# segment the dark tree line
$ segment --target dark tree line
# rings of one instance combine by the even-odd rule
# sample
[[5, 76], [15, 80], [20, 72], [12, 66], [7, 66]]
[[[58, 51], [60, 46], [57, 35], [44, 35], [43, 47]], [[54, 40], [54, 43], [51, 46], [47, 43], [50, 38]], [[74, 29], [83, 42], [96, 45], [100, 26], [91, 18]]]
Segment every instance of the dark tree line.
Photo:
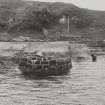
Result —
[[42, 31], [44, 27], [45, 28], [48, 29], [52, 27], [57, 24], [58, 20], [56, 16], [48, 11], [47, 9], [43, 9], [39, 11], [32, 10], [28, 13], [26, 15], [21, 24], [23, 25], [22, 29], [30, 29], [38, 31]]

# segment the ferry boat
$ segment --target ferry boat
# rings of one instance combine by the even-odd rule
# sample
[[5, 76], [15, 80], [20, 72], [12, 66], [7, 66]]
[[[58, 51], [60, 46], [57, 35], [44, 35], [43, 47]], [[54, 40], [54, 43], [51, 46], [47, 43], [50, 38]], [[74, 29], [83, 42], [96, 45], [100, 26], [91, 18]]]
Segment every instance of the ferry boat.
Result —
[[35, 55], [37, 56], [35, 56], [32, 58], [21, 58], [21, 60], [19, 64], [19, 69], [23, 72], [21, 73], [28, 75], [26, 74], [30, 75], [28, 74], [33, 74], [37, 76], [40, 76], [38, 75], [43, 76], [56, 75], [60, 75], [67, 74], [72, 66], [71, 64], [71, 60], [69, 59], [62, 60], [58, 60], [51, 58], [46, 58], [39, 56]]
[[[14, 60], [18, 62], [15, 63], [18, 63], [19, 67], [19, 68], [23, 74], [28, 75], [43, 76], [59, 75], [63, 75], [68, 73], [69, 72], [71, 67], [72, 67], [71, 58], [69, 54], [68, 56], [66, 52], [65, 54], [57, 53], [53, 52], [50, 50], [51, 51], [49, 56], [48, 54], [44, 55], [46, 54], [42, 55], [39, 55], [39, 54], [35, 52], [31, 53], [23, 52], [22, 54], [18, 54], [18, 56], [13, 57], [16, 59]], [[58, 56], [55, 56], [56, 55]]]

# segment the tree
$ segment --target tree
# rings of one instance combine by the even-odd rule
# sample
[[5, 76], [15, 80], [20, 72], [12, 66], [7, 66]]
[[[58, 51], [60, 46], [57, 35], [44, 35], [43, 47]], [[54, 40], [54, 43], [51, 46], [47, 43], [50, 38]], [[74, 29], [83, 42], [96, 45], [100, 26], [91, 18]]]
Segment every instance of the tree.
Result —
[[44, 9], [36, 11], [32, 9], [32, 10], [29, 11], [31, 12], [27, 12], [25, 17], [22, 22], [23, 28], [24, 29], [30, 29], [38, 31], [41, 31], [42, 33], [43, 29], [44, 28], [49, 29], [50, 28], [56, 24], [57, 24], [57, 20], [58, 21], [55, 15], [51, 13], [45, 8]]

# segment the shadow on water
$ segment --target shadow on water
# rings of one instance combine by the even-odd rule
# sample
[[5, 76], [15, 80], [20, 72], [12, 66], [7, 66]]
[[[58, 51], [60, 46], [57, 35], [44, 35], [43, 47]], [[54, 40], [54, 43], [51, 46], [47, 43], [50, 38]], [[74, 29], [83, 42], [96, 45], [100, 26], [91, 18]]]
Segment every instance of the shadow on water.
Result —
[[63, 84], [65, 82], [63, 81], [69, 80], [70, 76], [70, 74], [66, 75], [58, 76], [56, 76], [40, 77], [42, 76], [38, 77], [34, 76], [30, 75], [31, 76], [27, 75], [29, 76], [23, 75], [21, 75], [21, 79], [25, 81], [30, 81], [32, 84], [32, 86], [34, 89], [39, 88], [37, 89], [41, 89], [45, 88], [43, 89], [48, 88], [46, 89], [50, 88], [48, 89], [55, 87], [57, 87]]
[[58, 81], [58, 79], [63, 79], [67, 77], [69, 75], [70, 76], [69, 72], [68, 74], [64, 75], [66, 74], [58, 76], [40, 76], [28, 75], [23, 75], [23, 77], [27, 80], [43, 80], [54, 81]]

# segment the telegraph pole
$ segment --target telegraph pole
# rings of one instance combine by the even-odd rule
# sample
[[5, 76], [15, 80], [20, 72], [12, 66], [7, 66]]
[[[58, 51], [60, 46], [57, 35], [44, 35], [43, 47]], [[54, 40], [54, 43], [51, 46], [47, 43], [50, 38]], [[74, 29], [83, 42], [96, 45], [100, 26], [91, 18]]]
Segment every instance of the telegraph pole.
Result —
[[69, 34], [70, 30], [70, 20], [68, 15], [67, 20], [67, 31]]

